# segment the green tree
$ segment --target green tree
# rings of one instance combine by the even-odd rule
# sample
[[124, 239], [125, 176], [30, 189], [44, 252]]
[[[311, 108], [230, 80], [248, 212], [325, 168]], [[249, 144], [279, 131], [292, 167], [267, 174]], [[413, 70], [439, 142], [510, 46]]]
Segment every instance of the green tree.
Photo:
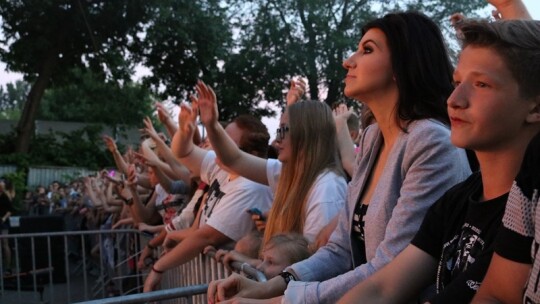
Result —
[[106, 75], [93, 72], [89, 69], [74, 68], [69, 72], [70, 82], [60, 86], [53, 85], [45, 92], [38, 118], [49, 120], [95, 123], [102, 123], [114, 127], [118, 125], [139, 126], [145, 116], [151, 114], [151, 97], [148, 89], [140, 84], [129, 81], [120, 82], [106, 79]]
[[24, 105], [25, 100], [31, 86], [26, 82], [18, 79], [15, 83], [9, 83], [4, 86], [0, 86], [0, 118], [5, 119], [17, 119], [20, 117], [20, 113]]
[[225, 61], [230, 50], [232, 37], [227, 16], [227, 7], [223, 6], [223, 1], [215, 0], [163, 0], [154, 3], [151, 9], [151, 19], [143, 34], [135, 37], [139, 41], [131, 51], [138, 60], [152, 71], [153, 75], [146, 77], [143, 82], [148, 85], [163, 99], [170, 98], [175, 102], [186, 101], [197, 80], [201, 78], [211, 84], [220, 78], [221, 73], [219, 68], [220, 62]]
[[44, 92], [51, 82], [59, 85], [70, 81], [67, 72], [74, 67], [87, 68], [107, 74], [112, 79], [126, 79], [131, 72], [128, 65], [117, 64], [124, 59], [127, 45], [132, 41], [132, 37], [139, 33], [147, 15], [146, 1], [136, 0], [129, 1], [125, 0], [112, 1], [98, 0], [87, 1], [79, 0], [53, 0], [49, 1], [31, 0], [0, 0], [0, 15], [2, 19], [1, 29], [5, 38], [0, 44], [0, 59], [7, 63], [8, 70], [23, 73], [26, 79], [32, 83], [17, 129], [16, 152], [28, 152], [34, 126], [34, 121]]
[[286, 1], [264, 0], [254, 0], [245, 5], [246, 9], [236, 18], [231, 19], [235, 27], [240, 30], [240, 40], [235, 52], [225, 64], [224, 68], [227, 75], [224, 81], [231, 95], [254, 100], [263, 99], [273, 102], [281, 102], [291, 77], [297, 75], [307, 76], [311, 99], [322, 99], [329, 104], [345, 100], [343, 93], [343, 79], [346, 71], [342, 68], [342, 60], [355, 50], [360, 37], [360, 29], [367, 21], [397, 9], [416, 9], [423, 12], [442, 25], [446, 25], [448, 17], [455, 12], [469, 13], [476, 9], [486, 5], [484, 0], [458, 1], [445, 0], [441, 1], [386, 1], [364, 0], [357, 1], [345, 0], [326, 1], [322, 0], [292, 0]]

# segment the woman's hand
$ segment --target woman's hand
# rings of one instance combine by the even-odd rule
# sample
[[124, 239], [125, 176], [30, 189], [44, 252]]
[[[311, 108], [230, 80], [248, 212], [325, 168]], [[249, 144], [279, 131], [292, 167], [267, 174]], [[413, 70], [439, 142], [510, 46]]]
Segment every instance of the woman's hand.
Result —
[[217, 122], [219, 118], [217, 102], [217, 99], [213, 89], [208, 86], [203, 82], [199, 80], [196, 87], [197, 94], [197, 98], [193, 96], [191, 97], [192, 101], [197, 103], [200, 110], [200, 114], [201, 122], [206, 126], [210, 125]]
[[256, 282], [238, 274], [234, 273], [226, 279], [213, 281], [209, 285], [207, 293], [208, 303], [216, 303], [238, 297], [249, 298], [260, 298], [265, 296], [259, 293], [264, 290], [260, 283]]
[[[195, 122], [196, 122], [197, 113], [198, 109], [197, 101], [192, 96], [192, 106], [185, 104], [181, 104], [181, 110], [179, 114], [179, 128], [177, 133], [183, 146], [187, 146], [187, 143], [192, 141], [193, 136], [195, 132], [196, 126]], [[186, 155], [179, 155], [179, 157], [183, 157]]]
[[306, 88], [306, 84], [303, 79], [299, 78], [298, 80], [292, 80], [291, 83], [289, 90], [286, 96], [287, 106], [289, 106], [299, 101], [304, 94]]
[[143, 120], [143, 122], [145, 127], [144, 128], [140, 130], [142, 134], [147, 135], [154, 140], [161, 139], [158, 134], [154, 127], [152, 122], [150, 118], [149, 117], [145, 117]]
[[156, 101], [155, 106], [157, 113], [158, 120], [164, 125], [166, 125], [171, 119], [171, 118], [168, 112], [165, 108], [162, 103]]
[[107, 147], [107, 148], [110, 152], [114, 154], [117, 150], [117, 146], [114, 140], [114, 139], [109, 136], [105, 135], [103, 135], [103, 139]]

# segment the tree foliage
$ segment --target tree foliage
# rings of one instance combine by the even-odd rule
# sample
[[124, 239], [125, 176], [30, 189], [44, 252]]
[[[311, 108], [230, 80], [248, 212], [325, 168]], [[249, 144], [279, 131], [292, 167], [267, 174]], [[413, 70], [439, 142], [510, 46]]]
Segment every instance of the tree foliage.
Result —
[[[23, 73], [25, 78], [31, 85], [17, 130], [17, 151], [26, 151], [30, 144], [29, 139], [33, 132], [32, 124], [40, 108], [43, 118], [134, 124], [148, 108], [149, 98], [147, 89], [157, 96], [178, 102], [188, 100], [197, 79], [202, 79], [216, 89], [220, 103], [220, 119], [229, 119], [241, 113], [249, 112], [259, 116], [274, 114], [268, 105], [281, 105], [291, 78], [299, 75], [307, 77], [310, 91], [308, 98], [325, 100], [328, 104], [346, 100], [342, 93], [344, 72], [342, 61], [355, 49], [360, 37], [360, 29], [367, 21], [395, 10], [416, 9], [430, 16], [444, 28], [448, 28], [447, 18], [454, 12], [469, 14], [476, 9], [486, 5], [485, 0], [387, 0], [287, 0], [283, 1], [269, 0], [230, 1], [208, 0], [158, 0], [154, 1], [124, 0], [107, 1], [103, 0], [0, 0], [1, 29], [4, 37], [0, 42], [0, 60], [6, 62], [9, 70]], [[141, 65], [151, 70], [151, 75], [144, 77], [142, 85], [131, 83], [131, 76], [135, 65]], [[44, 93], [45, 103], [39, 107]]]
[[44, 120], [69, 121], [74, 122], [101, 123], [111, 126], [123, 125], [134, 126], [139, 126], [145, 116], [151, 114], [151, 100], [149, 91], [142, 85], [130, 81], [120, 82], [106, 79], [103, 74], [99, 75], [88, 69], [73, 68], [69, 73], [70, 83], [58, 87], [54, 85], [45, 92], [40, 113], [38, 117]]
[[11, 133], [4, 135], [0, 135], [0, 164], [13, 164], [20, 168], [26, 169], [32, 165], [48, 165], [85, 167], [91, 169], [97, 169], [113, 165], [114, 162], [110, 153], [100, 144], [95, 144], [102, 141], [101, 136], [102, 127], [99, 125], [92, 125], [70, 133], [58, 132], [35, 135], [37, 136], [32, 142], [28, 153], [12, 153], [15, 134]]
[[43, 94], [50, 83], [61, 84], [69, 82], [68, 71], [75, 67], [86, 68], [106, 73], [113, 79], [124, 79], [129, 76], [130, 70], [126, 70], [126, 65], [122, 64], [131, 37], [141, 31], [141, 27], [146, 17], [146, 1], [131, 1], [65, 0], [43, 1], [37, 0], [0, 0], [0, 15], [3, 21], [1, 27], [5, 39], [1, 42], [0, 59], [6, 63], [9, 70], [23, 73], [26, 80], [32, 83], [17, 129], [17, 151], [24, 152], [28, 150], [33, 132], [34, 121]]
[[360, 37], [360, 28], [369, 20], [398, 9], [415, 9], [425, 13], [441, 25], [445, 25], [447, 19], [454, 12], [470, 12], [485, 5], [485, 0], [459, 1], [414, 1], [336, 0], [332, 1], [314, 0], [292, 0], [286, 1], [264, 0], [253, 0], [244, 12], [233, 20], [241, 33], [235, 53], [225, 65], [225, 70], [233, 77], [225, 77], [225, 86], [243, 89], [236, 94], [245, 98], [264, 99], [273, 102], [280, 102], [292, 76], [301, 75], [307, 77], [312, 99], [321, 99], [329, 104], [344, 100], [343, 91], [343, 79], [346, 71], [342, 68], [342, 60], [348, 56], [351, 51], [355, 50]]
[[9, 83], [4, 86], [0, 86], [0, 118], [5, 119], [18, 119], [22, 110], [25, 101], [31, 85], [26, 82], [21, 80], [18, 80], [13, 83]]

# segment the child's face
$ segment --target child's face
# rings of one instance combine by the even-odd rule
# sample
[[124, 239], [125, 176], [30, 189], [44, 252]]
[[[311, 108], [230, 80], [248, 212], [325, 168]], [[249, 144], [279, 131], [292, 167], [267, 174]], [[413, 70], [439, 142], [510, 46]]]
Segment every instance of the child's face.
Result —
[[448, 111], [451, 121], [451, 139], [453, 144], [459, 147], [472, 149], [478, 152], [487, 151], [496, 151], [514, 146], [524, 125], [527, 115], [531, 109], [532, 101], [525, 100], [520, 97], [518, 84], [503, 60], [496, 52], [489, 48], [473, 46], [468, 46], [462, 51], [458, 65], [454, 73], [455, 89], [447, 101]]
[[285, 268], [291, 264], [289, 259], [286, 253], [277, 246], [275, 246], [263, 251], [261, 254], [262, 263], [260, 263], [257, 269], [265, 274], [266, 278], [269, 279], [274, 277], [280, 274]]

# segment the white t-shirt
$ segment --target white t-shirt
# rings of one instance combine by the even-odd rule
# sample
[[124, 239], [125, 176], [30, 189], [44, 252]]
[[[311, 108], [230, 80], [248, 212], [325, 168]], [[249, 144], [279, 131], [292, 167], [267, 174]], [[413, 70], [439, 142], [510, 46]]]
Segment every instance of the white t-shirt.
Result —
[[193, 195], [190, 201], [186, 207], [182, 209], [181, 213], [176, 215], [166, 227], [167, 232], [175, 231], [190, 228], [194, 220], [196, 211], [195, 210], [195, 206], [200, 198], [204, 193], [204, 189], [197, 189]]
[[[347, 184], [345, 178], [331, 171], [325, 171], [318, 176], [309, 192], [306, 208], [306, 217], [304, 223], [303, 235], [307, 238], [309, 242], [312, 242], [323, 227], [327, 225], [338, 213], [340, 209], [344, 206], [346, 198]], [[274, 159], [268, 159], [267, 164], [267, 178], [271, 189], [275, 193], [281, 172], [282, 163], [278, 160]]]
[[168, 195], [167, 191], [158, 183], [155, 187], [155, 196], [156, 194], [155, 205], [156, 207], [162, 204], [163, 201]]
[[201, 215], [200, 224], [206, 224], [219, 231], [236, 242], [256, 227], [251, 219], [251, 215], [245, 211], [255, 207], [261, 210], [268, 210], [273, 200], [273, 195], [269, 187], [254, 182], [242, 177], [238, 177], [229, 181], [229, 174], [218, 166], [215, 161], [216, 157], [215, 152], [211, 151], [206, 154], [201, 166], [201, 180], [211, 186], [208, 192], [208, 199]]

